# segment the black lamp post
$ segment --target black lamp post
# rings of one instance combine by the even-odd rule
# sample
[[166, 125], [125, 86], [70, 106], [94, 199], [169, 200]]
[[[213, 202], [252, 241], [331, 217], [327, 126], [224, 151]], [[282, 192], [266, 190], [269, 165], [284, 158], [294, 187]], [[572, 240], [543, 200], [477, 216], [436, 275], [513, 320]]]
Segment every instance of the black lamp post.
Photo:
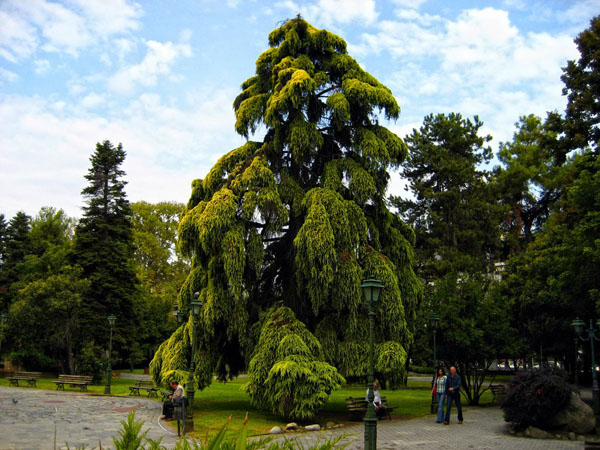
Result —
[[[590, 341], [591, 347], [592, 378], [593, 408], [595, 416], [600, 418], [600, 401], [599, 390], [596, 371], [595, 354], [595, 350], [594, 341], [596, 340], [600, 341], [600, 338], [596, 336], [595, 330], [593, 324], [593, 322], [590, 318], [589, 327], [585, 336], [583, 335], [584, 331], [585, 323], [577, 317], [571, 324], [575, 332], [580, 339], [584, 341]], [[600, 327], [600, 319], [595, 324]]]
[[374, 400], [373, 384], [374, 380], [374, 334], [375, 312], [375, 303], [379, 300], [380, 292], [384, 286], [380, 280], [369, 279], [362, 282], [361, 287], [363, 295], [368, 305], [369, 325], [369, 338], [370, 342], [369, 357], [368, 392], [367, 399], [368, 401], [366, 414], [364, 418], [364, 446], [365, 450], [375, 450], [377, 441], [377, 419], [373, 402]]
[[191, 338], [192, 344], [192, 349], [190, 358], [189, 375], [187, 386], [187, 393], [189, 405], [188, 413], [188, 417], [186, 421], [186, 431], [192, 431], [194, 426], [193, 417], [193, 407], [195, 391], [194, 386], [194, 378], [195, 364], [194, 357], [196, 350], [196, 334], [197, 322], [202, 306], [202, 302], [198, 300], [200, 295], [200, 292], [195, 292], [193, 297], [194, 299], [191, 303], [191, 311], [193, 320], [192, 327], [192, 334]]
[[[433, 362], [434, 374], [432, 380], [432, 388], [437, 375], [437, 358], [436, 339], [437, 331], [439, 324], [440, 320], [439, 316], [434, 314], [429, 317], [429, 324], [431, 329], [433, 333]], [[437, 398], [434, 396], [432, 396], [430, 411], [432, 413], [434, 413], [437, 402]]]
[[107, 318], [109, 325], [110, 329], [109, 348], [107, 356], [107, 370], [106, 374], [107, 378], [105, 389], [105, 394], [111, 394], [111, 379], [112, 373], [111, 362], [112, 344], [113, 328], [117, 318], [113, 315], [109, 315]]

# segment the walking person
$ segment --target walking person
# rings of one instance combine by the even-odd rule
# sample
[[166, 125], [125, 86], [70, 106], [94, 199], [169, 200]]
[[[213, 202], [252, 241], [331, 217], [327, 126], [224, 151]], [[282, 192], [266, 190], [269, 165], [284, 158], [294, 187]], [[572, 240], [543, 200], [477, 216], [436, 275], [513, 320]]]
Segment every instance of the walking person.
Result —
[[452, 404], [453, 400], [456, 404], [458, 415], [458, 424], [463, 424], [463, 418], [461, 400], [461, 377], [456, 372], [456, 367], [452, 366], [450, 369], [450, 376], [447, 377], [445, 390], [447, 407], [444, 421], [444, 425], [449, 425]]
[[437, 418], [436, 423], [442, 423], [444, 419], [444, 404], [446, 396], [445, 390], [446, 386], [447, 377], [443, 369], [439, 368], [437, 372], [436, 378], [434, 382], [434, 386], [432, 389], [431, 396], [436, 395], [438, 402], [438, 407]]

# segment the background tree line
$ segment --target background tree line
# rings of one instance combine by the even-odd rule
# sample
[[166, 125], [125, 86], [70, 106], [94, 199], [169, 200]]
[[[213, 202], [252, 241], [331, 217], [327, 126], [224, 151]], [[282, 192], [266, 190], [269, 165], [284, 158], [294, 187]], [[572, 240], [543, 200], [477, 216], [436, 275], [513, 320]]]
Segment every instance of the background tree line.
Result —
[[107, 316], [113, 314], [117, 316], [113, 342], [113, 359], [118, 367], [147, 366], [157, 347], [176, 327], [171, 314], [175, 297], [189, 268], [189, 261], [175, 249], [177, 223], [184, 205], [171, 202], [152, 204], [141, 202], [130, 204], [126, 197], [124, 174], [120, 168], [125, 156], [125, 150], [106, 141], [96, 146], [86, 178], [88, 185], [82, 192], [86, 204], [80, 221], [67, 217], [62, 210], [44, 206], [34, 219], [19, 211], [8, 223], [0, 214], [0, 309], [8, 313], [9, 321], [4, 331], [3, 351], [13, 363], [30, 369], [71, 373], [87, 373], [99, 377], [104, 366], [109, 330]]

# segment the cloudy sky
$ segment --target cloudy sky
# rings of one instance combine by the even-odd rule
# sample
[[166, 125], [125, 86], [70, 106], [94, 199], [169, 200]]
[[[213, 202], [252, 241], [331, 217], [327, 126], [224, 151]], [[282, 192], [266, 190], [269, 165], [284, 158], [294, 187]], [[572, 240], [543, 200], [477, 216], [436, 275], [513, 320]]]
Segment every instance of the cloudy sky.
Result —
[[[285, 20], [299, 13], [314, 25], [335, 32], [347, 41], [350, 53], [373, 75], [392, 89], [403, 111], [399, 120], [388, 125], [402, 136], [419, 125], [426, 114], [455, 111], [467, 116], [479, 115], [487, 132], [494, 136], [493, 146], [510, 138], [519, 115], [565, 109], [560, 74], [567, 60], [579, 57], [573, 39], [600, 10], [600, 0], [509, 0], [487, 1], [429, 0], [311, 0], [305, 1], [225, 0], [0, 0], [0, 212], [9, 218], [21, 209], [34, 216], [42, 205], [63, 208], [69, 215], [79, 216], [89, 157], [98, 141], [121, 142], [128, 154], [124, 166], [129, 184], [127, 189], [130, 200], [187, 202], [192, 179], [204, 176], [219, 156], [243, 142], [234, 132], [232, 103], [241, 82], [253, 75], [257, 56], [267, 48], [267, 34]], [[391, 189], [397, 190], [402, 182], [396, 174]]]

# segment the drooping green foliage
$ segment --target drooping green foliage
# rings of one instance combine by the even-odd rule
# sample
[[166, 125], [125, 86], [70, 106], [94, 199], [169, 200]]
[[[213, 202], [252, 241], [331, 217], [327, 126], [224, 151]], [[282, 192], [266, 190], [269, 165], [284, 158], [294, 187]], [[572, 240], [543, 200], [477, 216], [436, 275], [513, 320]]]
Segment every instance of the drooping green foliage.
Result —
[[[377, 343], [391, 343], [378, 368], [392, 378], [404, 352], [414, 339], [410, 322], [415, 315], [420, 286], [412, 269], [414, 234], [389, 208], [385, 196], [391, 167], [397, 167], [407, 155], [406, 146], [398, 136], [379, 124], [379, 116], [396, 119], [400, 110], [390, 90], [361, 68], [347, 52], [344, 40], [328, 31], [316, 29], [298, 16], [270, 33], [269, 46], [256, 61], [256, 75], [242, 83], [242, 91], [234, 101], [237, 132], [249, 139], [260, 126], [265, 132], [262, 141], [250, 141], [224, 155], [203, 179], [194, 180], [190, 198], [179, 225], [179, 249], [192, 259], [192, 268], [179, 296], [180, 309], [187, 311], [194, 291], [203, 303], [200, 331], [212, 355], [219, 375], [234, 374], [247, 363], [258, 343], [248, 329], [255, 330], [261, 315], [275, 305], [288, 307], [311, 334], [328, 324], [325, 359], [343, 372], [350, 366], [357, 377], [366, 377], [366, 366], [354, 364], [363, 357], [368, 334], [364, 301], [359, 290], [361, 280], [372, 276], [382, 280], [385, 286], [377, 312]], [[157, 373], [162, 372], [159, 359], [176, 350], [176, 339], [171, 338], [161, 349], [154, 360]], [[284, 378], [281, 372], [270, 380], [283, 389]], [[272, 407], [280, 413], [290, 414], [287, 408]], [[265, 394], [254, 392], [255, 399]]]
[[90, 159], [91, 166], [85, 177], [89, 184], [82, 192], [86, 200], [83, 216], [77, 225], [75, 237], [74, 261], [83, 268], [83, 274], [91, 283], [90, 289], [81, 307], [82, 339], [106, 346], [109, 330], [106, 320], [107, 315], [114, 314], [119, 318], [114, 330], [113, 347], [116, 360], [127, 360], [132, 364], [136, 362], [131, 359], [135, 347], [135, 326], [137, 321], [135, 303], [139, 301], [139, 284], [136, 276], [134, 262], [134, 244], [131, 219], [132, 211], [124, 189], [127, 183], [123, 178], [125, 174], [121, 168], [126, 155], [121, 145], [114, 147], [108, 140], [98, 144]]
[[286, 418], [302, 420], [312, 418], [319, 409], [327, 400], [331, 391], [339, 387], [344, 380], [333, 366], [325, 362], [320, 343], [295, 316], [291, 309], [284, 307], [274, 307], [264, 317], [259, 340], [249, 365], [248, 374], [249, 381], [244, 387], [249, 394], [253, 404], [259, 407], [267, 407], [274, 412]]

